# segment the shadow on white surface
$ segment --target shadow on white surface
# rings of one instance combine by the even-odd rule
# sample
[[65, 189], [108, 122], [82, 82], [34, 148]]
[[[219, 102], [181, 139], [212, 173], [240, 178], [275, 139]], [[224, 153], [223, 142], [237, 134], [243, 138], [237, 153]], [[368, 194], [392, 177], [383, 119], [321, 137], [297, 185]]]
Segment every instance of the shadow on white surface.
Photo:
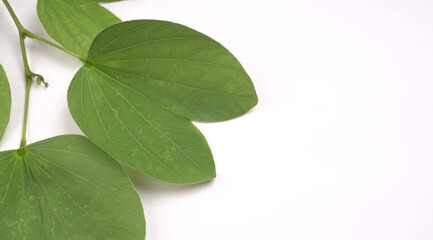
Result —
[[148, 194], [167, 193], [175, 193], [181, 191], [185, 193], [192, 191], [198, 191], [204, 188], [207, 188], [211, 186], [214, 180], [192, 184], [174, 184], [161, 181], [149, 176], [142, 172], [135, 169], [124, 164], [121, 164], [122, 167], [128, 175], [133, 183], [136, 189], [140, 192], [144, 191]]

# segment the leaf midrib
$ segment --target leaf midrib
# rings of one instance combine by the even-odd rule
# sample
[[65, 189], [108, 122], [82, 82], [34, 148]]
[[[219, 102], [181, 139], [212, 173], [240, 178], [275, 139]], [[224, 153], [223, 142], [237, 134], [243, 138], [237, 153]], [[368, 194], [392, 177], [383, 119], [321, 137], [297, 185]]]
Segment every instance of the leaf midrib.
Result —
[[[114, 51], [105, 52], [105, 53], [98, 55], [95, 56], [95, 54], [89, 53], [90, 57], [93, 57], [100, 58], [103, 56], [110, 55], [114, 53], [122, 51], [128, 49], [143, 45], [154, 42], [166, 41], [175, 40], [207, 40], [210, 38], [191, 36], [181, 36], [177, 37], [165, 38], [156, 39], [152, 39], [145, 41], [133, 44], [126, 47], [119, 48]], [[214, 45], [216, 46], [211, 46], [214, 47], [223, 47], [220, 45]]]

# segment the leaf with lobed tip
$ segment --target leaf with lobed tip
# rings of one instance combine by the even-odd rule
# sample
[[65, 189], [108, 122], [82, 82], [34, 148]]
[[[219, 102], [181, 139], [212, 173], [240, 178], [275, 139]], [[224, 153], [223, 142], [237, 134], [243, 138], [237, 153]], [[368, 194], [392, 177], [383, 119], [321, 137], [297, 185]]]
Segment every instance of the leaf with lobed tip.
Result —
[[0, 141], [1, 139], [9, 122], [11, 107], [11, 92], [9, 83], [5, 72], [1, 64], [0, 65]]
[[88, 51], [94, 38], [104, 29], [116, 23], [122, 22], [121, 20], [109, 11], [94, 1], [84, 0], [38, 0], [37, 11], [39, 18], [47, 32], [51, 37], [66, 48], [83, 57], [87, 56]]
[[145, 240], [145, 222], [140, 199], [128, 177], [117, 162], [85, 137], [74, 135], [65, 135], [49, 139], [29, 145], [19, 150], [0, 152], [0, 235], [2, 239], [43, 239], [47, 240], [70, 239], [117, 240]]
[[241, 65], [231, 53], [217, 42], [199, 32], [178, 24], [164, 21], [148, 20], [137, 20], [117, 24], [107, 28], [96, 37], [89, 51], [87, 63], [77, 73], [71, 83], [68, 93], [68, 102], [71, 113], [77, 124], [90, 139], [115, 158], [160, 180], [175, 183], [194, 183], [215, 178], [215, 168], [212, 155], [205, 138], [189, 120], [204, 121], [221, 121], [230, 119], [243, 114], [257, 104], [257, 97], [253, 84]]

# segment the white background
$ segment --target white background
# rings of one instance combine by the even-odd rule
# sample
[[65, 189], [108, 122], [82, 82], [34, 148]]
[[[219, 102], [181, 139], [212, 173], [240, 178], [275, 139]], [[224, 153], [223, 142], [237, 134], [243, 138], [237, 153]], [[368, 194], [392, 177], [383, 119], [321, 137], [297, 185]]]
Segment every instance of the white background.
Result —
[[[255, 83], [260, 101], [259, 105], [245, 116], [228, 122], [198, 125], [209, 141], [216, 161], [218, 178], [211, 182], [190, 186], [176, 186], [160, 182], [128, 169], [141, 196], [147, 220], [147, 240], [219, 240], [223, 239], [274, 240], [401, 240], [433, 240], [433, 1], [405, 0], [271, 0], [267, 1], [251, 0], [130, 0], [122, 2], [104, 5], [124, 20], [145, 18], [175, 21], [205, 33], [222, 43], [237, 56]], [[28, 136], [29, 143], [57, 135], [69, 133], [81, 133], [67, 110], [66, 93], [69, 82], [80, 65], [78, 60], [33, 40], [28, 40], [29, 61], [33, 71], [43, 74], [50, 84], [50, 88], [36, 87], [32, 91]], [[24, 93], [23, 69], [16, 30], [4, 7], [0, 7], [0, 63], [4, 65], [11, 82], [13, 101], [12, 116], [0, 149], [17, 148], [20, 140]], [[10, 0], [25, 27], [47, 37], [36, 15], [36, 0]]]

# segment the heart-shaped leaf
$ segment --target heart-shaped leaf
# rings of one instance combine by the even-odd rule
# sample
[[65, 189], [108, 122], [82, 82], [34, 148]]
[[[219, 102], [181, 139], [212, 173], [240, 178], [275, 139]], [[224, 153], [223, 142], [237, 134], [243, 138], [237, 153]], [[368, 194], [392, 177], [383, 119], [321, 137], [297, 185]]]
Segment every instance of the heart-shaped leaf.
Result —
[[72, 135], [61, 136], [35, 143], [18, 150], [0, 152], [0, 233], [1, 239], [40, 239], [53, 240], [64, 239], [121, 240], [143, 240], [145, 233], [145, 224], [143, 212], [140, 200], [129, 179], [117, 162], [96, 146], [85, 137]]
[[109, 11], [96, 3], [97, 2], [86, 0], [38, 0], [37, 9], [38, 15], [44, 27], [50, 36], [65, 47], [81, 56], [85, 57], [95, 36], [108, 26], [121, 22], [122, 21]]
[[9, 83], [5, 72], [1, 64], [0, 67], [0, 139], [1, 139], [3, 135], [9, 121], [11, 108], [11, 95]]
[[210, 121], [226, 120], [243, 114], [257, 103], [257, 97], [252, 82], [238, 61], [222, 46], [208, 37], [196, 31], [181, 25], [169, 22], [150, 20], [137, 20], [114, 25], [101, 32], [94, 41], [89, 51], [87, 64], [78, 71], [71, 83], [68, 94], [69, 108], [75, 121], [89, 138], [116, 159], [161, 180], [177, 183], [192, 183], [211, 179], [215, 177], [215, 169], [211, 152], [204, 137], [189, 120]]

